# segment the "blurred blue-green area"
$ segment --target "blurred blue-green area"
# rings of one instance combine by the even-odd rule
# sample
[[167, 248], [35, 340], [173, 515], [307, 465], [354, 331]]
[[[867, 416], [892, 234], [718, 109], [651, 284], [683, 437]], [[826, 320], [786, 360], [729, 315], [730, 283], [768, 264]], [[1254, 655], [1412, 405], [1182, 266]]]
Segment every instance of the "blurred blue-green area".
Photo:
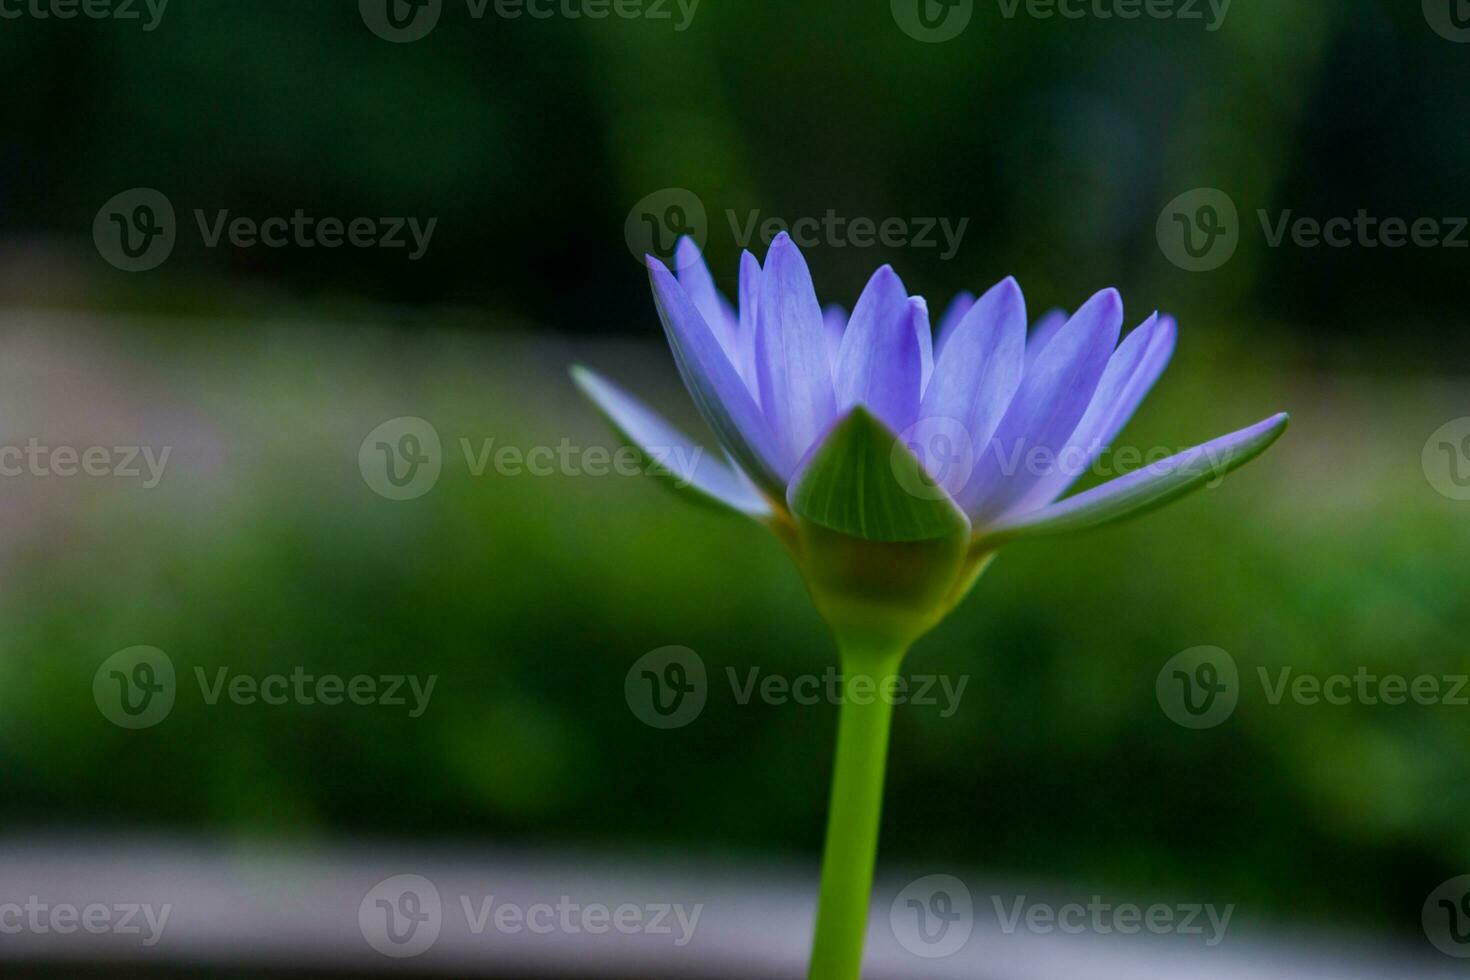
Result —
[[[910, 672], [968, 679], [956, 711], [907, 705], [895, 719], [882, 860], [1186, 889], [1289, 918], [1411, 932], [1430, 888], [1470, 864], [1470, 706], [1270, 703], [1257, 672], [1464, 675], [1466, 505], [1435, 492], [1420, 463], [1426, 437], [1466, 407], [1464, 250], [1271, 247], [1254, 215], [1467, 215], [1469, 50], [1431, 32], [1416, 5], [1372, 1], [1236, 6], [1217, 32], [1188, 22], [1008, 19], [984, 4], [962, 38], [932, 46], [904, 36], [883, 3], [709, 3], [682, 33], [656, 21], [476, 21], [451, 3], [435, 33], [415, 44], [389, 45], [368, 32], [351, 4], [172, 5], [154, 32], [90, 20], [0, 22], [0, 303], [0, 442], [172, 446], [162, 483], [7, 479], [0, 558], [0, 754], [6, 827], [110, 826], [211, 834], [489, 839], [503, 844], [816, 855], [823, 826], [836, 708], [738, 702], [727, 673], [820, 674], [834, 661], [831, 644], [780, 544], [756, 525], [685, 505], [647, 478], [473, 474], [460, 445], [613, 445], [565, 375], [580, 360], [637, 390], [704, 439], [661, 344], [643, 276], [622, 238], [629, 207], [660, 187], [690, 188], [709, 210], [707, 256], [728, 291], [749, 215], [968, 218], [960, 249], [808, 248], [821, 296], [850, 304], [873, 267], [888, 261], [931, 303], [1016, 273], [1035, 311], [1120, 285], [1134, 324], [1158, 306], [1181, 317], [1175, 363], [1124, 435], [1131, 446], [1182, 448], [1284, 409], [1295, 419], [1282, 444], [1223, 484], [1133, 525], [1006, 550], [955, 614], [912, 652]], [[437, 216], [437, 235], [420, 262], [386, 250], [212, 249], [186, 233], [162, 269], [131, 275], [103, 263], [90, 239], [94, 214], [111, 195], [156, 186], [188, 213]], [[291, 673], [437, 676], [430, 708], [205, 703], [194, 675]], [[159, 727], [129, 732], [107, 722], [90, 695], [105, 657], [137, 643], [161, 647], [180, 671], [178, 704]], [[428, 495], [396, 503], [371, 492], [356, 465], [364, 435], [398, 415], [429, 419], [445, 443], [443, 475]], [[1160, 711], [1154, 680], [1171, 655], [1206, 643], [1230, 651], [1243, 675], [1240, 705], [1225, 725], [1190, 732]], [[623, 679], [638, 656], [666, 644], [692, 647], [711, 671], [709, 704], [688, 728], [659, 732], [628, 710]], [[1194, 187], [1224, 188], [1241, 210], [1240, 250], [1211, 273], [1183, 272], [1161, 252], [1154, 225], [1165, 202]]]

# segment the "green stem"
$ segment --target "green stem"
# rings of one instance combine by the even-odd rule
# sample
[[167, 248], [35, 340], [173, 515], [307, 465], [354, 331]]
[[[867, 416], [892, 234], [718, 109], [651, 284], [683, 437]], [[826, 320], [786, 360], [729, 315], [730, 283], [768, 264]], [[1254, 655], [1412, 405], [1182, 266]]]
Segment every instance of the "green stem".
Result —
[[814, 945], [808, 980], [859, 980], [877, 848], [888, 742], [893, 707], [889, 679], [896, 677], [905, 649], [866, 649], [856, 644], [841, 643], [845, 691], [840, 707], [836, 760], [830, 800]]

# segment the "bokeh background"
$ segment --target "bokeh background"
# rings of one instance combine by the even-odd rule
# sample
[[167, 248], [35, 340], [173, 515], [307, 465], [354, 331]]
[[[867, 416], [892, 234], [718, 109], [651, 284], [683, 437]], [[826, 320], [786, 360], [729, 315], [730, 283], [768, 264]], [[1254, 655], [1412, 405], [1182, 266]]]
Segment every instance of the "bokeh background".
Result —
[[[1118, 285], [1132, 325], [1160, 307], [1182, 324], [1175, 361], [1122, 441], [1180, 448], [1286, 409], [1294, 424], [1277, 448], [1225, 482], [1141, 523], [1005, 551], [960, 610], [913, 651], [910, 670], [970, 678], [957, 712], [901, 707], [895, 722], [882, 849], [884, 866], [958, 870], [1235, 901], [1262, 920], [1422, 945], [1420, 906], [1436, 884], [1470, 869], [1470, 707], [1269, 704], [1256, 672], [1466, 674], [1468, 504], [1440, 493], [1422, 458], [1427, 438], [1467, 409], [1466, 248], [1271, 246], [1258, 216], [1445, 218], [1470, 215], [1470, 46], [1443, 37], [1417, 2], [1235, 3], [1222, 19], [1041, 19], [982, 2], [959, 37], [931, 45], [905, 34], [886, 2], [700, 3], [684, 31], [667, 19], [476, 18], [452, 0], [428, 37], [398, 45], [374, 35], [352, 2], [170, 3], [158, 24], [21, 15], [0, 26], [0, 443], [172, 446], [164, 480], [6, 477], [0, 553], [0, 823], [6, 834], [155, 835], [188, 839], [470, 841], [539, 853], [717, 855], [813, 862], [820, 846], [836, 708], [735, 702], [725, 671], [822, 672], [834, 651], [780, 545], [753, 524], [681, 504], [648, 478], [474, 475], [458, 445], [613, 445], [565, 374], [573, 360], [595, 365], [705, 437], [680, 389], [624, 229], [637, 202], [667, 188], [685, 188], [706, 208], [705, 250], [720, 284], [733, 293], [740, 224], [768, 216], [969, 219], [957, 251], [822, 241], [805, 250], [823, 299], [851, 304], [872, 269], [886, 261], [933, 303], [1016, 274], [1036, 312]], [[430, 710], [212, 705], [184, 692], [165, 723], [138, 733], [110, 725], [91, 698], [93, 674], [107, 655], [138, 643], [163, 648], [181, 671], [437, 674]], [[206, 247], [193, 210], [255, 216], [415, 216], [438, 221], [428, 250]], [[697, 650], [715, 679], [700, 719], [673, 733], [643, 725], [623, 699], [624, 674], [644, 652], [673, 643]], [[445, 444], [443, 475], [427, 495], [399, 503], [374, 494], [358, 470], [358, 446], [379, 422], [409, 414], [431, 420]], [[1171, 655], [1204, 643], [1229, 650], [1245, 678], [1237, 712], [1211, 730], [1186, 731], [1159, 709], [1154, 680]], [[158, 269], [126, 273], [105, 261], [91, 235], [99, 207], [135, 186], [160, 189], [179, 212], [178, 245]], [[1156, 232], [1165, 205], [1194, 188], [1222, 189], [1239, 209], [1238, 248], [1218, 269], [1180, 269]]]

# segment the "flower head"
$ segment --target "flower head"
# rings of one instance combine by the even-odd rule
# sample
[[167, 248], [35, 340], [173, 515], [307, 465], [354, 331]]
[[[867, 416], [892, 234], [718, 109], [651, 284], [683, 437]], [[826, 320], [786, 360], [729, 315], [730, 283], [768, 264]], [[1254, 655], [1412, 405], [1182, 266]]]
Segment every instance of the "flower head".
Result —
[[[784, 232], [772, 242], [763, 265], [749, 252], [741, 254], [738, 305], [719, 292], [694, 242], [684, 238], [675, 254], [676, 275], [655, 258], [647, 259], [655, 303], [681, 376], [729, 462], [700, 455], [675, 477], [702, 496], [769, 524], [789, 544], [833, 625], [875, 604], [920, 614], [922, 632], [958, 601], [996, 546], [1021, 537], [1089, 528], [1139, 513], [1207, 484], [1262, 452], [1286, 428], [1282, 413], [1070, 497], [1062, 496], [1121, 430], [1168, 363], [1177, 327], [1171, 317], [1153, 314], [1119, 342], [1124, 310], [1116, 289], [1102, 290], [1069, 316], [1054, 310], [1028, 331], [1024, 297], [1014, 278], [1005, 279], [977, 298], [963, 293], [950, 304], [933, 332], [926, 301], [909, 293], [889, 265], [875, 271], [848, 317], [839, 306], [820, 307], [805, 260]], [[575, 379], [626, 439], [654, 455], [689, 441], [629, 394], [582, 367]]]

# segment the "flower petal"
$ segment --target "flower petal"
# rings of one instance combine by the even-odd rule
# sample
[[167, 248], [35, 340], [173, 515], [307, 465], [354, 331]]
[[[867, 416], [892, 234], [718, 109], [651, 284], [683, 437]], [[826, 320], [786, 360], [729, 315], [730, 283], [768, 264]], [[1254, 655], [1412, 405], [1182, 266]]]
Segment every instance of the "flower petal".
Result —
[[975, 457], [988, 444], [1021, 383], [1026, 324], [1024, 297], [1014, 278], [1007, 278], [993, 287], [971, 305], [961, 322], [950, 331], [950, 339], [940, 352], [919, 410], [919, 419], [953, 419], [970, 445], [959, 450], [971, 466]]
[[761, 407], [779, 446], [783, 462], [799, 460], [829, 425], [836, 412], [831, 368], [824, 349], [822, 315], [806, 263], [788, 235], [783, 231], [773, 240], [764, 265], [757, 313], [756, 368]]
[[935, 331], [934, 342], [935, 357], [938, 357], [954, 330], [968, 313], [976, 298], [972, 292], [965, 290], [955, 295], [941, 316]]
[[1284, 412], [1249, 427], [1188, 450], [1041, 509], [992, 526], [983, 533], [980, 541], [993, 545], [1025, 537], [1083, 530], [1144, 513], [1174, 500], [1217, 479], [1257, 457], [1283, 433], [1290, 419]]
[[1117, 436], [1167, 365], [1174, 347], [1175, 325], [1173, 318], [1154, 316], [1130, 333], [1112, 355], [1085, 414], [1054, 462], [1053, 467], [1007, 509], [1006, 515], [1017, 515], [1050, 503], [1066, 491], [1095, 459], [1098, 453]]
[[740, 262], [739, 277], [737, 341], [738, 356], [735, 362], [738, 370], [753, 398], [759, 403], [759, 394], [755, 368], [755, 342], [761, 269], [758, 259], [749, 250], [742, 250]]
[[835, 370], [836, 399], [841, 410], [861, 403], [894, 431], [900, 431], [913, 422], [918, 409], [922, 375], [922, 358], [905, 287], [890, 266], [884, 265], [875, 272], [857, 301], [843, 338]]
[[1033, 454], [1052, 460], [1076, 427], [1091, 400], [1118, 337], [1122, 319], [1122, 302], [1116, 290], [1107, 289], [1090, 298], [1045, 346], [1025, 376], [990, 445], [981, 454], [971, 479], [957, 498], [978, 525], [1002, 513], [1052, 467], [1036, 467]]
[[844, 335], [849, 319], [846, 309], [840, 304], [832, 303], [823, 308], [824, 347], [834, 371], [834, 375]]
[[576, 364], [571, 371], [574, 382], [597, 407], [621, 438], [641, 451], [646, 458], [659, 466], [662, 475], [671, 478], [676, 489], [688, 491], [741, 513], [758, 518], [770, 516], [772, 511], [768, 503], [741, 474], [698, 446], [638, 399], [589, 369]]
[[783, 497], [786, 480], [797, 458], [783, 455], [769, 425], [715, 337], [684, 290], [661, 262], [649, 255], [647, 262], [657, 309], [677, 365], [691, 397], [723, 447], [756, 483], [779, 500]]
[[716, 335], [733, 364], [738, 361], [735, 351], [736, 315], [728, 301], [717, 288], [697, 243], [690, 236], [682, 236], [676, 245], [675, 267], [679, 281], [707, 324]]
[[1061, 328], [1065, 325], [1068, 319], [1066, 312], [1059, 308], [1047, 312], [1034, 324], [1027, 340], [1025, 366], [1029, 370], [1040, 353]]
[[927, 302], [922, 296], [911, 296], [909, 300], [910, 317], [919, 347], [921, 363], [921, 372], [919, 393], [921, 398], [931, 379], [934, 363], [933, 338]]

